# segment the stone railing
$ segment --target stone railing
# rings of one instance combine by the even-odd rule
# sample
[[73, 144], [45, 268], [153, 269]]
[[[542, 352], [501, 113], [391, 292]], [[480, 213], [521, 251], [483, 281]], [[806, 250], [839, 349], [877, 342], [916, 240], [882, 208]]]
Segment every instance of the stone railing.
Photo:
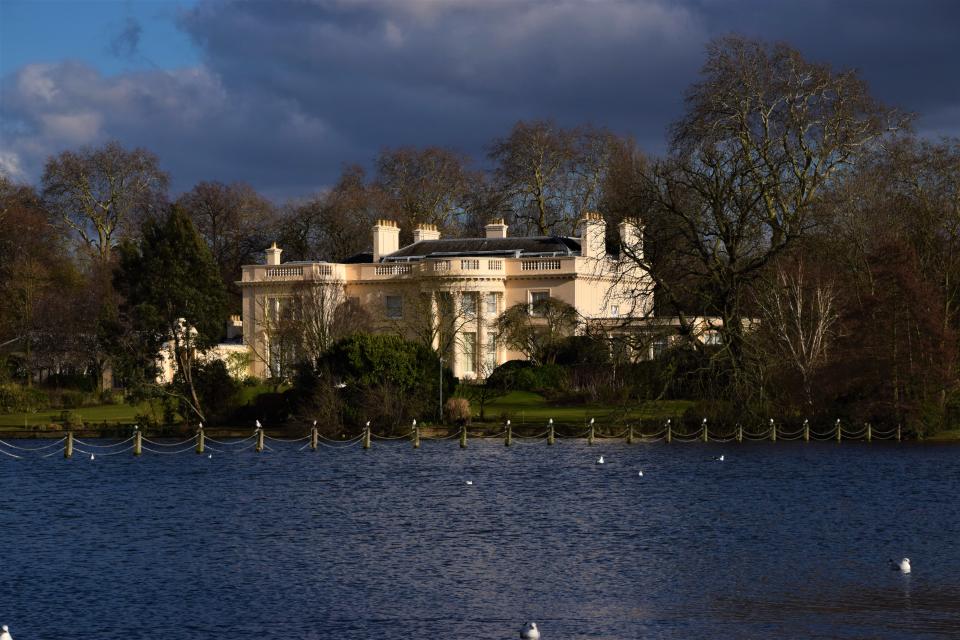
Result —
[[383, 264], [375, 266], [375, 275], [394, 275], [407, 274], [411, 273], [412, 269], [411, 264]]
[[303, 267], [301, 266], [289, 267], [279, 266], [277, 267], [270, 267], [265, 270], [265, 279], [271, 280], [286, 279], [299, 279], [303, 277]]
[[521, 261], [521, 271], [544, 270], [557, 270], [561, 269], [561, 261], [558, 259], [535, 259], [533, 260], [525, 260]]

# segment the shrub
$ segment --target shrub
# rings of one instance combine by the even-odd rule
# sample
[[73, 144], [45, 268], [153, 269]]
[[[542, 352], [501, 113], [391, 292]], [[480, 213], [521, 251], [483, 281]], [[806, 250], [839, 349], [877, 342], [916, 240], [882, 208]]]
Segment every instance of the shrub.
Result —
[[40, 389], [23, 387], [13, 383], [0, 385], [0, 410], [6, 413], [31, 412], [35, 412], [48, 404], [47, 394]]
[[460, 424], [469, 424], [471, 417], [470, 401], [465, 398], [459, 397], [448, 398], [444, 406], [445, 419], [449, 422]]
[[[359, 426], [368, 420], [379, 426], [409, 424], [410, 419], [437, 415], [436, 400], [438, 392], [438, 375], [440, 364], [436, 354], [429, 348], [394, 335], [357, 334], [336, 342], [309, 370], [297, 376], [297, 390], [300, 398], [309, 397], [315, 384], [327, 384], [339, 389], [339, 394], [343, 401], [343, 414], [346, 422]], [[449, 397], [453, 386], [453, 378], [448, 369], [444, 369], [444, 396]]]
[[565, 388], [569, 382], [569, 376], [566, 368], [559, 365], [546, 365], [536, 366], [526, 361], [515, 360], [506, 362], [495, 369], [488, 379], [487, 384], [495, 388], [507, 391], [527, 391], [550, 395]]

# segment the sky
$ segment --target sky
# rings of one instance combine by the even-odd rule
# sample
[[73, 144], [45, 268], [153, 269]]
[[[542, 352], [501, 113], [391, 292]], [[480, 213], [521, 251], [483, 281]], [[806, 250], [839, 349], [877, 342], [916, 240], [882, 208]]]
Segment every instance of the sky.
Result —
[[450, 147], [483, 161], [488, 145], [520, 119], [552, 119], [564, 126], [591, 124], [633, 137], [650, 154], [664, 153], [666, 128], [683, 114], [683, 92], [696, 80], [709, 39], [732, 33], [792, 44], [811, 60], [858, 70], [878, 99], [916, 114], [915, 131], [926, 137], [960, 136], [960, 2], [954, 0], [307, 0], [0, 0], [0, 171], [17, 181], [37, 183], [47, 158], [63, 151], [113, 140], [153, 150], [171, 176], [174, 195], [203, 180], [245, 181], [275, 200], [307, 196], [332, 184], [346, 164], [369, 165], [380, 149], [405, 145]]

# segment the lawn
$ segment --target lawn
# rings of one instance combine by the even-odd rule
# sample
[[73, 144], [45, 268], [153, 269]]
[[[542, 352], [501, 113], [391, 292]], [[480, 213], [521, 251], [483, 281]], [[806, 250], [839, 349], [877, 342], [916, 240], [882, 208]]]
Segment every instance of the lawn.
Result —
[[[535, 424], [546, 424], [551, 417], [556, 423], [581, 424], [593, 417], [599, 425], [628, 420], [655, 420], [679, 417], [693, 402], [683, 400], [661, 401], [649, 401], [642, 404], [625, 407], [617, 407], [606, 405], [581, 404], [568, 406], [550, 404], [543, 396], [528, 392], [513, 392], [488, 403], [485, 409], [486, 420], [498, 422], [505, 413], [516, 425]], [[478, 414], [478, 407], [474, 406], [474, 413]]]
[[[148, 402], [135, 405], [121, 404], [111, 404], [83, 407], [67, 410], [87, 423], [133, 423], [137, 414], [149, 413], [151, 410]], [[33, 413], [22, 413], [0, 414], [0, 429], [10, 430], [35, 425], [44, 425], [59, 422], [63, 409], [49, 409]], [[163, 414], [157, 409], [158, 417]]]

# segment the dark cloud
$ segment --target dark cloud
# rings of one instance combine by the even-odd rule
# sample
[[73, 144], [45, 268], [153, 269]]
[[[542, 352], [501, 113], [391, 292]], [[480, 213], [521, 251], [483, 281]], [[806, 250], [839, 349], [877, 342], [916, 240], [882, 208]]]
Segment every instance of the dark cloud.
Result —
[[123, 25], [120, 29], [111, 39], [109, 45], [109, 50], [111, 54], [119, 58], [130, 59], [139, 53], [139, 45], [142, 32], [142, 28], [139, 22], [132, 17], [127, 17]]
[[960, 3], [865, 0], [789, 2], [738, 0], [528, 0], [320, 0], [288, 2], [202, 0], [180, 20], [204, 56], [201, 68], [105, 77], [77, 65], [30, 65], [6, 80], [0, 104], [3, 126], [0, 163], [33, 178], [46, 155], [78, 144], [112, 138], [153, 148], [174, 175], [176, 188], [186, 189], [199, 179], [246, 180], [274, 196], [301, 195], [333, 181], [344, 163], [367, 163], [380, 147], [407, 144], [452, 146], [482, 159], [486, 144], [521, 118], [551, 118], [568, 125], [588, 122], [635, 136], [643, 147], [655, 153], [663, 150], [665, 127], [682, 113], [684, 91], [696, 78], [707, 40], [732, 31], [793, 44], [810, 58], [859, 69], [881, 100], [922, 114], [917, 128], [926, 134], [959, 134], [960, 90], [952, 66], [960, 53]]

